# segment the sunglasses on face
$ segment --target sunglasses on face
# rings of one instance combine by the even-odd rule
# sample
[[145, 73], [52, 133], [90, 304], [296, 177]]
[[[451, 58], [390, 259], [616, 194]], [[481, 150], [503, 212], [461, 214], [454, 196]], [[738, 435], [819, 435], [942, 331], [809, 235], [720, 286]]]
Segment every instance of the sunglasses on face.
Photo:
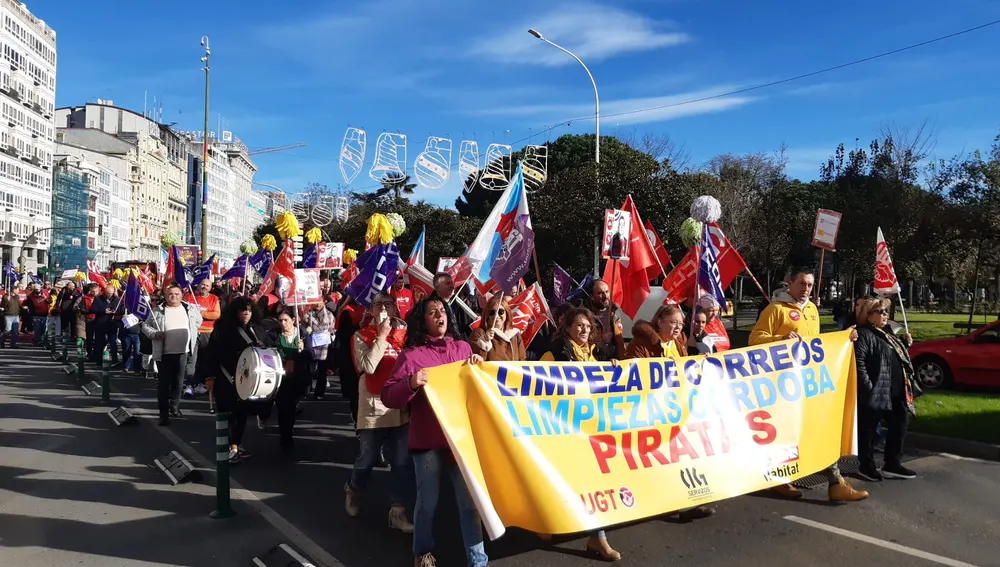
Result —
[[495, 310], [490, 310], [488, 313], [489, 316], [492, 316], [505, 315], [506, 313], [504, 309], [493, 309]]
[[870, 314], [879, 315], [887, 315], [889, 310], [880, 308], [881, 309], [875, 309], [870, 311]]

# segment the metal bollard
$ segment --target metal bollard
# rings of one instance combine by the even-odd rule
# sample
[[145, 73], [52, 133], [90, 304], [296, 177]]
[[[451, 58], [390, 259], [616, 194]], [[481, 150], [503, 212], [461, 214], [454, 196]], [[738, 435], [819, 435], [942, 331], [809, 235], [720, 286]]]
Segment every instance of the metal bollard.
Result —
[[48, 326], [46, 331], [46, 335], [48, 335], [48, 346], [52, 356], [53, 360], [58, 360], [57, 355], [57, 343], [56, 345], [57, 336], [54, 332], [54, 326]]
[[102, 403], [110, 403], [110, 389], [111, 385], [110, 380], [110, 366], [111, 364], [109, 351], [107, 349], [103, 352], [102, 361], [102, 376], [101, 391], [102, 389], [101, 397]]
[[77, 380], [79, 384], [83, 384], [85, 380], [85, 370], [84, 366], [85, 356], [85, 348], [83, 339], [77, 339]]
[[57, 341], [62, 340], [62, 335], [57, 334], [53, 336], [53, 340], [51, 345], [51, 356], [53, 361], [60, 361], [59, 348]]
[[221, 412], [216, 414], [216, 474], [216, 509], [210, 514], [211, 518], [219, 519], [231, 517], [235, 514], [231, 506], [230, 495], [229, 456], [230, 445], [229, 428], [229, 412]]

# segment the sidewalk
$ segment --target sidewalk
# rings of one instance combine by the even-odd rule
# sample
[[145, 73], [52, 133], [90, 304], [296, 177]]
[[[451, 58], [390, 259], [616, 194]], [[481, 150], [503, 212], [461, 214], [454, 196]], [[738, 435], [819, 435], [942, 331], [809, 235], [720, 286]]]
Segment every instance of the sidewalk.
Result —
[[45, 351], [26, 346], [16, 351], [0, 350], [0, 565], [16, 567], [111, 566], [244, 567], [284, 539], [264, 518], [234, 500], [238, 515], [226, 520], [209, 519], [215, 500], [211, 477], [203, 474], [203, 480], [172, 487], [152, 461], [175, 448], [146, 423], [116, 428], [98, 398], [86, 397]]

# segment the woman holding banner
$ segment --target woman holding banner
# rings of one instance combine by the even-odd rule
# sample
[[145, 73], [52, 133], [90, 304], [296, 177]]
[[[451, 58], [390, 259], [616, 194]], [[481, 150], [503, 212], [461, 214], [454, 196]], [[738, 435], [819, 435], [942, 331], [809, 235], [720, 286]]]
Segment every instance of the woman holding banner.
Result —
[[672, 358], [686, 355], [687, 349], [683, 333], [684, 324], [684, 315], [679, 307], [672, 305], [664, 305], [657, 310], [650, 322], [642, 321], [636, 321], [632, 329], [633, 338], [626, 350], [625, 359], [643, 358]]
[[399, 313], [395, 297], [382, 292], [374, 298], [369, 311], [371, 323], [353, 336], [353, 360], [359, 376], [359, 404], [357, 429], [360, 447], [349, 481], [344, 487], [346, 495], [345, 507], [349, 517], [359, 516], [362, 497], [373, 469], [382, 459], [382, 453], [386, 454], [391, 465], [389, 528], [412, 534], [415, 528], [406, 515], [405, 502], [413, 484], [410, 456], [407, 448], [409, 433], [409, 413], [407, 409], [389, 409], [382, 403], [380, 396], [387, 381], [390, 377], [406, 340], [407, 324], [398, 317]]
[[[914, 369], [908, 353], [913, 340], [909, 334], [899, 338], [889, 325], [888, 312], [890, 299], [862, 299], [857, 304], [858, 339], [854, 344], [856, 359], [858, 394], [859, 475], [869, 481], [881, 481], [883, 477], [910, 479], [916, 477], [916, 473], [902, 465], [900, 460], [909, 414], [915, 415], [913, 396]], [[884, 451], [884, 465], [880, 472], [874, 462], [874, 444], [877, 437], [876, 429], [882, 418], [886, 419], [888, 430]]]
[[485, 567], [489, 559], [485, 552], [481, 520], [471, 495], [454, 459], [447, 441], [423, 388], [429, 379], [427, 369], [463, 360], [476, 365], [483, 359], [473, 353], [468, 343], [453, 338], [449, 329], [448, 308], [440, 298], [432, 296], [416, 304], [409, 317], [406, 343], [396, 362], [391, 375], [381, 391], [381, 401], [388, 408], [401, 410], [409, 405], [410, 413], [408, 448], [413, 458], [417, 489], [414, 516], [413, 548], [416, 567], [433, 567], [436, 563], [432, 553], [434, 547], [433, 524], [438, 501], [441, 477], [447, 476], [451, 479], [459, 514], [459, 520], [469, 567]]
[[[571, 308], [560, 321], [559, 329], [556, 336], [550, 346], [550, 351], [541, 356], [541, 361], [576, 362], [596, 362], [599, 358], [594, 354], [599, 351], [594, 342], [596, 334], [592, 332], [597, 326], [593, 314], [587, 308]], [[606, 561], [617, 561], [621, 559], [621, 554], [610, 546], [607, 540], [605, 530], [599, 530], [591, 533], [586, 545], [587, 551]], [[616, 365], [618, 360], [611, 360]]]
[[[650, 322], [642, 321], [636, 321], [633, 327], [633, 338], [626, 350], [626, 359], [653, 358], [675, 358], [686, 355], [686, 348], [683, 331], [685, 323], [683, 313], [680, 308], [674, 305], [664, 305], [657, 310]], [[715, 513], [714, 508], [698, 506], [678, 512], [680, 519], [686, 522], [709, 517]], [[683, 346], [685, 354], [680, 353]]]
[[487, 302], [478, 327], [473, 330], [470, 339], [470, 344], [474, 353], [482, 357], [487, 361], [522, 361], [526, 359], [526, 349], [518, 329], [513, 326], [510, 304], [508, 298], [502, 294], [494, 294]]

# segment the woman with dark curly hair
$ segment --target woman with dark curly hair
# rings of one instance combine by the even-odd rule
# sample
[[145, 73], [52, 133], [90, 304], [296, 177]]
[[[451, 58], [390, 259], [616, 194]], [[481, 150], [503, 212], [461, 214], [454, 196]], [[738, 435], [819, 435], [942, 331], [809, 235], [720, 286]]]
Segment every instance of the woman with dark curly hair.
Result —
[[230, 448], [229, 457], [230, 463], [234, 464], [251, 455], [242, 448], [242, 440], [250, 410], [250, 403], [241, 399], [237, 393], [234, 381], [239, 359], [243, 351], [249, 347], [258, 347], [265, 348], [271, 345], [267, 333], [256, 321], [253, 301], [247, 297], [238, 297], [229, 303], [216, 323], [209, 340], [209, 355], [212, 359], [207, 369], [215, 379], [214, 394], [218, 412], [229, 412], [230, 438]]
[[[594, 316], [589, 309], [581, 307], [570, 309], [561, 319], [556, 336], [550, 346], [550, 350], [541, 357], [541, 361], [584, 362], [598, 362], [597, 353], [602, 351], [595, 346], [596, 334], [593, 332], [596, 326]], [[591, 533], [586, 545], [587, 551], [606, 561], [617, 561], [621, 559], [621, 554], [610, 546], [604, 529]], [[617, 364], [617, 360], [611, 359], [612, 364]]]
[[417, 304], [408, 316], [406, 342], [397, 359], [393, 372], [381, 391], [381, 400], [386, 407], [396, 409], [410, 408], [410, 422], [408, 446], [414, 462], [417, 493], [413, 520], [414, 528], [413, 547], [416, 567], [433, 567], [436, 563], [432, 553], [434, 547], [433, 528], [434, 518], [439, 498], [439, 488], [442, 477], [449, 476], [453, 485], [459, 512], [459, 519], [469, 565], [473, 567], [485, 566], [488, 560], [484, 547], [481, 519], [439, 423], [423, 389], [428, 380], [427, 369], [459, 361], [467, 361], [471, 364], [482, 363], [482, 358], [473, 354], [468, 343], [454, 339], [449, 329], [448, 310], [442, 299], [433, 296]]

